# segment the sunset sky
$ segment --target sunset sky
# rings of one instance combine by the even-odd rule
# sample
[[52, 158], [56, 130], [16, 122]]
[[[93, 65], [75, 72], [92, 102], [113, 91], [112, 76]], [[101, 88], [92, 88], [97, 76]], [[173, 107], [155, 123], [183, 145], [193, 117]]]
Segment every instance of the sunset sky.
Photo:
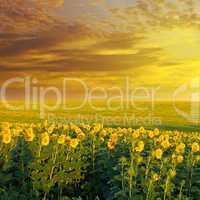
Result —
[[[60, 87], [63, 77], [79, 77], [87, 83], [91, 87], [102, 87], [123, 86], [124, 78], [128, 76], [131, 83], [131, 87], [160, 87], [159, 98], [169, 98], [174, 90], [183, 84], [200, 75], [200, 0], [194, 0], [79, 0], [0, 0], [0, 82], [1, 86], [7, 79], [14, 77], [22, 77], [29, 76], [37, 78], [41, 86], [56, 86]], [[22, 86], [16, 85], [12, 85], [12, 92], [15, 97], [19, 97], [22, 90]]]

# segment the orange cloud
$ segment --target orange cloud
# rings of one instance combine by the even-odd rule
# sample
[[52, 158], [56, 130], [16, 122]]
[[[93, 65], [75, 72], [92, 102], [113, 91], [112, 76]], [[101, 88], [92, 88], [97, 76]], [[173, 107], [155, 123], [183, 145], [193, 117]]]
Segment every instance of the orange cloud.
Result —
[[60, 7], [64, 5], [64, 0], [41, 0], [43, 1], [39, 0], [32, 0], [35, 2], [39, 5], [41, 6], [52, 7]]
[[[2, 76], [0, 79], [5, 80], [5, 76], [28, 75], [36, 75], [44, 79], [47, 84], [50, 80], [53, 82], [67, 74], [71, 74], [81, 76], [92, 73], [92, 78], [96, 72], [95, 79], [101, 80], [106, 76], [111, 78], [115, 71], [117, 78], [124, 76], [136, 74], [137, 81], [147, 84], [153, 84], [158, 83], [169, 84], [167, 79], [173, 77], [169, 71], [173, 73], [176, 67], [184, 69], [179, 71], [186, 71], [187, 65], [192, 67], [190, 78], [194, 73], [198, 74], [200, 71], [194, 70], [197, 65], [196, 60], [199, 60], [199, 40], [198, 40], [200, 20], [199, 5], [197, 0], [176, 0], [172, 1], [166, 0], [154, 0], [120, 1], [103, 1], [86, 0], [84, 4], [79, 0], [75, 1], [37, 0], [28, 1], [20, 0], [0, 0], [0, 18], [1, 22], [0, 33], [0, 72]], [[44, 77], [39, 73], [43, 71]], [[94, 82], [94, 79], [86, 77]], [[77, 16], [76, 21], [74, 16]], [[178, 74], [177, 69], [175, 74]]]

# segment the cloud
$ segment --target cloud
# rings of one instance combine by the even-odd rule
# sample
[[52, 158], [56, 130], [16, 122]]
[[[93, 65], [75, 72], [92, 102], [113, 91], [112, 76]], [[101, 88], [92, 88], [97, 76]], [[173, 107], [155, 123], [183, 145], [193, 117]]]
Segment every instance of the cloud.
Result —
[[[199, 7], [200, 9], [199, 0], [193, 0], [190, 1], [186, 0], [176, 0], [172, 1], [166, 0], [138, 0], [132, 4], [126, 7], [109, 8], [109, 11], [112, 17], [113, 21], [118, 19], [118, 26], [119, 30], [124, 24], [132, 24], [132, 27], [136, 30], [146, 30], [151, 29], [151, 30], [163, 28], [171, 28], [179, 26], [194, 26], [199, 27], [200, 16]], [[130, 30], [130, 26], [127, 26], [127, 31]]]
[[94, 45], [93, 48], [104, 50], [108, 49], [113, 50], [122, 49], [130, 49], [134, 48], [135, 44], [136, 44], [145, 38], [142, 36], [138, 36], [133, 33], [134, 34], [126, 33], [122, 33], [118, 32], [116, 33], [112, 33], [110, 34], [105, 38], [101, 41]]
[[[158, 0], [116, 1], [109, 1], [109, 5], [104, 1], [86, 0], [84, 4], [79, 0], [75, 1], [37, 0], [0, 0], [0, 18], [1, 22], [0, 33], [0, 71], [1, 75], [0, 80], [4, 80], [7, 77], [19, 75], [36, 75], [48, 82], [62, 77], [67, 74], [72, 74], [80, 76], [87, 74], [87, 78], [94, 82], [94, 78], [89, 78], [90, 74], [96, 74], [95, 79], [102, 80], [106, 77], [112, 77], [115, 72], [117, 79], [122, 76], [137, 74], [136, 79], [143, 83], [150, 84], [162, 82], [167, 82], [167, 78], [173, 78], [172, 74], [176, 67], [184, 68], [187, 54], [187, 63], [190, 63], [191, 58], [193, 63], [191, 73], [197, 68], [195, 57], [198, 61], [198, 54], [199, 50], [198, 41], [200, 22], [199, 4], [197, 0]], [[174, 27], [178, 30], [173, 32]]]
[[89, 51], [72, 50], [64, 51], [59, 50], [58, 52], [54, 51], [54, 53], [58, 55], [53, 59], [48, 61], [44, 59], [34, 60], [28, 60], [25, 62], [18, 62], [17, 66], [14, 59], [14, 65], [11, 61], [8, 65], [0, 68], [0, 71], [15, 71], [17, 72], [22, 71], [31, 73], [32, 72], [37, 72], [38, 70], [48, 72], [85, 72], [89, 71], [104, 72], [111, 72], [114, 70], [121, 70], [119, 71], [126, 70], [132, 68], [136, 68], [144, 66], [149, 66], [158, 63], [159, 59], [159, 54], [161, 50], [156, 48], [154, 49], [140, 49], [137, 53], [133, 54], [103, 55], [94, 54]]
[[63, 0], [42, 0], [44, 1], [38, 0], [33, 0], [34, 2], [41, 6], [50, 7], [59, 7], [63, 6], [65, 1]]
[[4, 44], [4, 48], [0, 49], [0, 57], [4, 57], [17, 56], [28, 53], [30, 51], [41, 51], [45, 49], [49, 50], [48, 49], [57, 45], [63, 42], [70, 43], [75, 39], [76, 41], [80, 41], [86, 38], [87, 38], [91, 37], [92, 33], [88, 28], [83, 25], [79, 24], [67, 25], [69, 24], [63, 23], [56, 23], [56, 24], [46, 31], [44, 31], [34, 34], [28, 34], [30, 33], [23, 34], [1, 33], [0, 32], [1, 41], [0, 39], [0, 44]]

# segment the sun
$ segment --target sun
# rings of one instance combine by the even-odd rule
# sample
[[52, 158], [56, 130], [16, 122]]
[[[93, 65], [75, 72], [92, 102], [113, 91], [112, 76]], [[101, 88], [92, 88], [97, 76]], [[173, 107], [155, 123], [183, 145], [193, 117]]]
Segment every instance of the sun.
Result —
[[178, 28], [170, 29], [162, 29], [158, 31], [148, 33], [147, 38], [144, 43], [148, 46], [159, 48], [163, 50], [163, 52], [167, 58], [167, 59], [171, 59], [171, 61], [178, 60], [191, 60], [198, 59], [200, 55], [200, 39], [199, 34], [200, 36], [200, 31], [198, 30], [199, 29], [186, 27], [187, 28], [181, 27], [176, 27]]

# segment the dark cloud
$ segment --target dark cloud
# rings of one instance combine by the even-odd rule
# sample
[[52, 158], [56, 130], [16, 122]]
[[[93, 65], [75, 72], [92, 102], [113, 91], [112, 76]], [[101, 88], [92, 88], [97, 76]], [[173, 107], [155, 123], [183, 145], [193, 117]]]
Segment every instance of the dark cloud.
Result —
[[103, 40], [94, 45], [92, 48], [99, 49], [109, 49], [113, 50], [120, 49], [129, 49], [133, 48], [135, 44], [136, 44], [145, 38], [142, 36], [137, 36], [133, 34], [119, 33], [111, 33], [110, 35]]
[[[1, 22], [0, 33], [0, 67], [0, 72], [34, 72], [38, 71], [51, 72], [96, 71], [112, 71], [117, 70], [121, 71], [154, 64], [158, 64], [161, 66], [168, 65], [174, 65], [174, 62], [160, 62], [160, 56], [164, 51], [160, 48], [149, 48], [137, 47], [140, 42], [145, 40], [149, 33], [155, 29], [170, 27], [184, 24], [186, 26], [195, 24], [195, 27], [199, 23], [200, 17], [196, 10], [196, 1], [180, 0], [171, 1], [167, 0], [138, 0], [132, 5], [114, 8], [112, 6], [101, 12], [102, 18], [98, 18], [98, 14], [94, 21], [85, 18], [79, 22], [70, 21], [57, 16], [53, 10], [63, 5], [64, 1], [56, 1], [50, 0], [46, 1], [32, 0], [28, 1], [20, 0], [0, 0], [0, 18]], [[47, 54], [49, 59], [44, 59]], [[87, 13], [90, 19], [90, 13]], [[109, 53], [105, 53], [108, 49]], [[117, 54], [117, 50], [120, 50]]]
[[48, 14], [47, 10], [46, 10], [33, 1], [15, 0], [0, 0], [0, 15], [1, 25], [0, 32], [5, 31], [15, 32], [19, 32], [38, 31], [38, 30], [47, 28], [53, 23], [57, 20], [56, 19]]
[[158, 64], [160, 65], [159, 66], [163, 67], [172, 66], [176, 66], [184, 64], [180, 62], [162, 62]]
[[16, 68], [16, 66], [12, 67], [4, 67], [0, 68], [0, 71], [16, 71], [35, 72], [39, 71], [52, 72], [73, 72], [82, 71], [80, 72], [89, 71], [106, 71], [121, 70], [125, 70], [131, 68], [135, 68], [143, 66], [147, 66], [158, 63], [160, 54], [162, 50], [158, 48], [151, 48], [147, 49], [142, 49], [135, 54], [122, 55], [124, 54], [116, 55], [92, 55], [87, 52], [82, 51], [77, 51], [72, 52], [68, 51], [68, 57], [63, 56], [66, 52], [65, 51], [61, 52], [56, 52], [64, 57], [59, 56], [59, 59], [55, 59], [51, 61], [42, 61], [38, 60], [37, 62], [33, 61], [34, 62], [27, 62], [25, 66], [24, 65], [20, 66], [20, 62]]
[[1, 33], [0, 36], [0, 44], [6, 43], [6, 45], [4, 45], [4, 48], [0, 49], [0, 57], [4, 57], [17, 56], [21, 54], [24, 54], [30, 51], [39, 51], [53, 47], [58, 44], [63, 42], [70, 43], [75, 39], [76, 41], [80, 41], [85, 38], [91, 37], [92, 34], [88, 28], [83, 25], [78, 24], [68, 25], [66, 23], [60, 24], [62, 23], [58, 24], [55, 24], [50, 30], [41, 32], [37, 34], [33, 35], [34, 34], [26, 34], [22, 35], [9, 33]]

